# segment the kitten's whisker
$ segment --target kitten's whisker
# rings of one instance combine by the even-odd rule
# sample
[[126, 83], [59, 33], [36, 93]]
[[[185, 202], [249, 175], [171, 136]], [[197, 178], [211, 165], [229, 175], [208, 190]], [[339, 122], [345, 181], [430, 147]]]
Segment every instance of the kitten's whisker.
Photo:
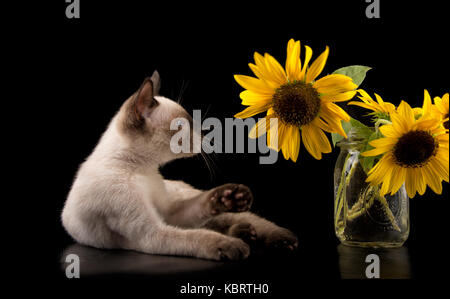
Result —
[[211, 105], [212, 104], [208, 105], [208, 106], [205, 113], [204, 114], [203, 116], [202, 114], [202, 121], [205, 119], [210, 109]]
[[214, 143], [212, 146], [211, 143], [212, 139], [211, 139], [205, 135], [202, 135], [202, 144], [203, 144], [211, 149], [214, 148], [214, 145], [218, 145], [222, 150], [222, 143], [221, 141], [214, 138]]
[[182, 104], [184, 97], [183, 99], [183, 95], [187, 88], [189, 81], [187, 81], [183, 80], [182, 82], [182, 86], [181, 86], [177, 101], [177, 103], [181, 105], [181, 102]]
[[[202, 149], [201, 153], [204, 160], [207, 165], [210, 172], [211, 181], [217, 172], [216, 170], [220, 169], [215, 162], [213, 158], [214, 157], [216, 157], [216, 153], [214, 151], [214, 147], [210, 144], [210, 140], [207, 137], [203, 136], [202, 143]], [[206, 151], [202, 150], [205, 149]]]
[[216, 174], [214, 167], [216, 167], [217, 166], [213, 164], [212, 160], [208, 160], [208, 156], [205, 152], [201, 151], [201, 155], [203, 159], [204, 160], [210, 174], [210, 179], [212, 182], [215, 176], [215, 172]]
[[220, 168], [214, 160], [217, 156], [218, 155], [214, 152], [212, 152], [211, 155], [206, 155], [208, 159], [209, 159], [211, 164], [213, 165], [213, 169], [217, 169], [216, 174]]
[[184, 85], [184, 80], [183, 78], [182, 84], [180, 88], [180, 90], [177, 97], [176, 101], [179, 105], [180, 104], [181, 96], [182, 96], [182, 92]]

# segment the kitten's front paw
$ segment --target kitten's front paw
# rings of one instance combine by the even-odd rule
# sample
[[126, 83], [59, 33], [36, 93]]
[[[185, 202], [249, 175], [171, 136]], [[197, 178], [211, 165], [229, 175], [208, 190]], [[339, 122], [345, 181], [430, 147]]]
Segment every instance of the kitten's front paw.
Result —
[[223, 261], [228, 260], [233, 261], [245, 259], [249, 256], [250, 252], [249, 246], [243, 241], [239, 239], [231, 237], [224, 236], [218, 239], [214, 240], [208, 245], [207, 252], [207, 258], [211, 259]]
[[272, 231], [265, 236], [264, 241], [266, 245], [270, 248], [277, 250], [286, 250], [293, 251], [297, 249], [298, 245], [298, 240], [296, 236], [292, 232], [284, 228], [280, 227]]
[[243, 212], [249, 210], [253, 200], [252, 194], [249, 188], [244, 185], [238, 184], [226, 184], [216, 188], [212, 190], [209, 200], [211, 209], [211, 214], [215, 215], [221, 212]]

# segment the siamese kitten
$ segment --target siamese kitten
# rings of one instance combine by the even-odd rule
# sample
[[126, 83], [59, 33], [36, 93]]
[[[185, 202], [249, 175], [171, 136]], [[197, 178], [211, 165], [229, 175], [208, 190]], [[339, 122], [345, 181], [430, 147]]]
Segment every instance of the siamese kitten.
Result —
[[174, 154], [170, 149], [170, 139], [177, 132], [170, 129], [170, 123], [175, 118], [184, 118], [192, 122], [192, 118], [182, 107], [172, 100], [158, 95], [160, 84], [159, 74], [155, 71], [152, 77], [145, 80], [137, 92], [127, 99], [112, 120], [93, 152], [80, 167], [69, 194], [62, 213], [62, 223], [69, 234], [79, 243], [99, 248], [117, 248], [133, 250], [153, 254], [178, 255], [217, 260], [225, 259], [234, 260], [246, 258], [250, 252], [248, 244], [257, 239], [268, 246], [282, 246], [291, 250], [297, 247], [297, 238], [288, 230], [280, 227], [254, 214], [248, 212], [253, 200], [251, 191], [246, 186], [238, 184], [228, 184], [206, 191], [196, 189], [181, 181], [165, 180], [158, 171], [159, 167], [172, 160], [191, 155], [184, 153]]

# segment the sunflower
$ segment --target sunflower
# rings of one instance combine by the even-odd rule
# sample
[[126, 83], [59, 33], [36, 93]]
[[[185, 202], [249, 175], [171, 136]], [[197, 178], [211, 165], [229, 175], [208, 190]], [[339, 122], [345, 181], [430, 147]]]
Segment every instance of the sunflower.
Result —
[[354, 105], [374, 111], [370, 114], [377, 116], [378, 118], [389, 119], [389, 115], [395, 110], [395, 106], [391, 103], [383, 101], [383, 100], [379, 95], [375, 93], [376, 100], [375, 102], [365, 90], [359, 89], [358, 91], [359, 95], [358, 98], [362, 100], [362, 102], [352, 101], [347, 104], [350, 105]]
[[443, 124], [444, 127], [447, 131], [448, 133], [449, 127], [449, 93], [446, 93], [442, 98], [438, 97], [434, 97], [435, 111], [442, 116]]
[[[316, 159], [321, 159], [323, 153], [331, 153], [331, 147], [329, 141], [324, 132], [337, 133], [346, 137], [345, 132], [342, 127], [341, 120], [349, 121], [350, 117], [346, 112], [334, 103], [351, 99], [356, 93], [356, 86], [350, 77], [339, 74], [328, 75], [316, 81], [316, 79], [324, 68], [329, 52], [329, 47], [308, 67], [312, 54], [311, 47], [305, 46], [305, 56], [302, 64], [300, 57], [300, 42], [292, 39], [288, 42], [285, 68], [282, 67], [276, 59], [267, 53], [263, 56], [256, 52], [254, 56], [255, 64], [250, 63], [249, 66], [257, 78], [243, 75], [234, 75], [235, 80], [245, 89], [240, 95], [243, 105], [250, 106], [234, 116], [238, 118], [247, 118], [263, 112], [267, 113], [265, 118], [261, 119], [252, 129], [249, 134], [249, 138], [257, 138], [267, 132], [267, 145], [277, 151], [282, 150], [285, 159], [297, 160], [300, 148], [301, 138], [309, 153]], [[271, 118], [277, 119], [278, 126], [272, 125]]]
[[[415, 120], [413, 109], [403, 100], [396, 111], [391, 114], [392, 124], [380, 126], [380, 131], [385, 137], [369, 142], [375, 149], [362, 153], [363, 156], [374, 156], [383, 155], [376, 165], [369, 171], [367, 181], [374, 185], [382, 184], [380, 192], [384, 194], [388, 193], [395, 194], [404, 183], [409, 198], [414, 197], [417, 191], [421, 196], [425, 191], [427, 184], [437, 194], [442, 194], [442, 180], [449, 182], [449, 136], [442, 127], [440, 120], [432, 116], [431, 109], [425, 109], [423, 115]], [[430, 98], [425, 97], [424, 107], [431, 106]]]

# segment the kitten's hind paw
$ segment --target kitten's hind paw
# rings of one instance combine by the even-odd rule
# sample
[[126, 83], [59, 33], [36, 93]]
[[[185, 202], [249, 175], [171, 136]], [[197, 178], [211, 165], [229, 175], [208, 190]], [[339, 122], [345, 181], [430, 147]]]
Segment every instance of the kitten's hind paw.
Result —
[[232, 225], [229, 229], [228, 231], [228, 235], [234, 237], [238, 238], [244, 241], [248, 244], [249, 244], [256, 241], [257, 240], [257, 236], [256, 231], [252, 224], [245, 222], [244, 223], [240, 223]]
[[226, 184], [216, 188], [212, 190], [209, 199], [211, 210], [211, 214], [216, 215], [222, 212], [241, 212], [248, 211], [252, 203], [253, 199], [252, 193], [249, 188], [243, 185], [239, 184]]
[[213, 242], [207, 247], [207, 258], [222, 261], [236, 261], [245, 259], [249, 256], [250, 252], [250, 247], [243, 241], [237, 238], [228, 237], [223, 235], [219, 239], [209, 240]]
[[298, 240], [296, 236], [292, 232], [285, 228], [279, 227], [279, 228], [269, 233], [264, 239], [266, 246], [272, 249], [277, 250], [284, 250], [293, 251], [298, 248]]

